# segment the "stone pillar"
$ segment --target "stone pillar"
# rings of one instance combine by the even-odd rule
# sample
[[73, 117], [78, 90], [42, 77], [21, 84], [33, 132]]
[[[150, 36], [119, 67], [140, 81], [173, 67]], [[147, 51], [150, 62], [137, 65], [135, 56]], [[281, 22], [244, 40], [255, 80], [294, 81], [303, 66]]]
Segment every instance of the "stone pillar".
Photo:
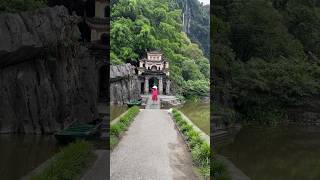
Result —
[[145, 85], [144, 89], [144, 93], [147, 94], [149, 93], [149, 82], [147, 77], [145, 77], [145, 80], [144, 87]]
[[170, 93], [170, 80], [167, 79], [166, 82], [166, 94], [169, 95]]
[[163, 93], [163, 81], [162, 77], [160, 77], [159, 82], [159, 94], [162, 95]]

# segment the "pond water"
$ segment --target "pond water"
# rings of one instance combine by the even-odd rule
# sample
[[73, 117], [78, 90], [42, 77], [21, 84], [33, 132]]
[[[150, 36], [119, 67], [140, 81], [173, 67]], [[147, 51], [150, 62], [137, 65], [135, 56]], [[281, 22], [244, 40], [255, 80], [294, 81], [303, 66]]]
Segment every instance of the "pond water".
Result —
[[210, 135], [210, 104], [199, 101], [195, 102], [191, 101], [187, 101], [179, 110], [180, 110], [196, 125], [204, 132], [208, 135]]
[[110, 119], [113, 120], [120, 116], [122, 114], [126, 111], [127, 111], [128, 107], [125, 105], [120, 106], [122, 105], [111, 105], [110, 108]]
[[0, 179], [4, 179], [13, 180], [19, 179], [37, 167], [55, 154], [59, 149], [53, 136], [47, 136], [25, 135], [0, 135]]
[[259, 127], [249, 126], [241, 129], [239, 133], [234, 137], [233, 142], [225, 146], [219, 147], [219, 153], [231, 160], [237, 167], [254, 180], [320, 180], [320, 128], [305, 128], [293, 126], [277, 127]]

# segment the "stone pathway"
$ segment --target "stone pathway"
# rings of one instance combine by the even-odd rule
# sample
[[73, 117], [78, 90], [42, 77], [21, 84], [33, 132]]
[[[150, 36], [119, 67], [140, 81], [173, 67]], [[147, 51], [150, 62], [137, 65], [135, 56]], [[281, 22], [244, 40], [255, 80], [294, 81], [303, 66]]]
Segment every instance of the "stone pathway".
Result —
[[148, 96], [146, 107], [146, 109], [160, 109], [160, 99], [159, 97], [158, 101], [152, 101], [151, 96], [151, 94], [149, 98]]
[[182, 138], [177, 131], [167, 110], [153, 109], [145, 109], [140, 112], [118, 145], [111, 154], [110, 171], [111, 180], [192, 180], [197, 178], [193, 171], [191, 156]]

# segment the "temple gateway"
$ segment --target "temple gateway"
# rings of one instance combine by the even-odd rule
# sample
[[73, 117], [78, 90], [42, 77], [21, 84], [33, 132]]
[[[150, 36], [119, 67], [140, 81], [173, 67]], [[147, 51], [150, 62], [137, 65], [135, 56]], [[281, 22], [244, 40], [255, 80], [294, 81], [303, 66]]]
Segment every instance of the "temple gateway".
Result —
[[169, 95], [170, 94], [170, 90], [169, 69], [169, 63], [165, 58], [161, 52], [155, 51], [151, 51], [153, 52], [147, 52], [147, 56], [146, 57], [139, 60], [138, 75], [140, 83], [141, 94], [148, 94], [150, 93], [153, 86], [157, 86], [160, 95], [163, 94]]

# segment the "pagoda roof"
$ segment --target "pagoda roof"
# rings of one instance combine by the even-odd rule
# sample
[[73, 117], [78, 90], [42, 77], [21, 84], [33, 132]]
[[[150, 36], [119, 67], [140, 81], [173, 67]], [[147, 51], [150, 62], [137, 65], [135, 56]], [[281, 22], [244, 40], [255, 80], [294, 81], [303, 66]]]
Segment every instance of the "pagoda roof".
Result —
[[146, 53], [150, 54], [164, 54], [162, 52], [158, 51], [150, 51]]

